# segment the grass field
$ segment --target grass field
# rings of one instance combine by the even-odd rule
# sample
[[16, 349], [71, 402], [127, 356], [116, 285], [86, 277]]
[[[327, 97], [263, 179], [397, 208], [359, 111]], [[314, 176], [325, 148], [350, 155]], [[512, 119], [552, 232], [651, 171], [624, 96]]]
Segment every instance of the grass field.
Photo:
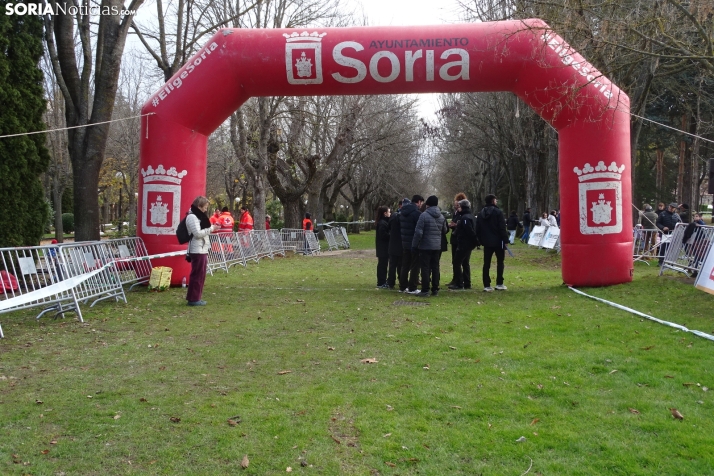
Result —
[[[286, 474], [325, 475], [706, 475], [714, 472], [714, 342], [648, 321], [573, 293], [561, 283], [558, 255], [517, 244], [506, 262], [506, 292], [484, 293], [479, 289], [482, 256], [476, 251], [472, 259], [475, 291], [445, 292], [426, 300], [375, 288], [374, 234], [350, 236], [354, 249], [326, 256], [275, 258], [206, 279], [206, 308], [187, 308], [181, 288], [153, 294], [143, 290], [128, 293], [128, 304], [102, 303], [86, 311], [84, 325], [73, 319], [35, 321], [33, 313], [0, 314], [6, 338], [0, 341], [0, 475]], [[657, 277], [657, 269], [637, 262], [635, 280], [629, 284], [584, 291], [694, 329], [714, 334], [714, 297], [694, 289], [690, 281], [674, 276]], [[442, 284], [451, 279], [449, 256], [444, 254]], [[684, 420], [673, 418], [672, 407], [680, 412]], [[240, 468], [246, 454], [250, 465]]]

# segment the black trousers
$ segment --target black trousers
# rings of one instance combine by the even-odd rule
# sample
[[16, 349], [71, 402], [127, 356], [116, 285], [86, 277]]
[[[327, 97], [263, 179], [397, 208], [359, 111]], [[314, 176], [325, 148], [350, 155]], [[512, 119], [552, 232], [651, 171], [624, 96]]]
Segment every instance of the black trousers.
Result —
[[421, 266], [422, 288], [422, 292], [429, 291], [429, 289], [436, 292], [439, 288], [440, 276], [440, 257], [442, 252], [439, 250], [419, 250], [419, 257]]
[[457, 283], [456, 278], [457, 271], [456, 273], [457, 262], [456, 253], [457, 247], [456, 243], [451, 243], [451, 258], [453, 273], [454, 277], [452, 279], [452, 283], [455, 284]]
[[397, 281], [401, 275], [402, 255], [389, 254], [389, 265], [388, 272], [387, 283], [390, 287], [394, 287], [396, 285]]
[[491, 284], [491, 279], [489, 274], [492, 256], [495, 254], [497, 259], [497, 272], [496, 285], [502, 285], [504, 281], [503, 278], [504, 266], [505, 250], [500, 247], [484, 247], [483, 279], [484, 287], [489, 287]]
[[377, 274], [377, 286], [383, 285], [387, 283], [387, 273], [389, 261], [389, 257], [378, 257]]
[[419, 251], [412, 253], [411, 248], [403, 247], [402, 263], [401, 274], [399, 278], [400, 290], [408, 290], [412, 291], [416, 290], [419, 277]]
[[471, 287], [471, 279], [470, 264], [471, 250], [463, 250], [459, 249], [455, 254], [454, 263], [454, 277], [453, 281], [455, 285], [467, 287]]

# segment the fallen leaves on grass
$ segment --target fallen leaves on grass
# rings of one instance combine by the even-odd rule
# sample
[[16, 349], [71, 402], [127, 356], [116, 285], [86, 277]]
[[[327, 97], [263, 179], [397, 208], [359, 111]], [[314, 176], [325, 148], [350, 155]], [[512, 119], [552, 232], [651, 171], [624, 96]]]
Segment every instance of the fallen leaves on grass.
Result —
[[44, 455], [49, 453], [49, 449], [44, 449], [46, 450], [42, 450], [41, 453], [42, 454]]
[[385, 464], [388, 466], [393, 468], [396, 467], [396, 464], [393, 463], [388, 461], [385, 461]]
[[179, 423], [181, 420], [181, 418], [177, 417], [170, 417], [170, 421], [174, 423]]
[[650, 346], [649, 346], [641, 348], [641, 349], [646, 351], [650, 350], [656, 346], [652, 345]]
[[247, 455], [244, 455], [241, 462], [241, 467], [244, 469], [248, 468], [249, 464], [249, 460]]
[[609, 374], [613, 374], [619, 371], [617, 369], [613, 369], [613, 370], [609, 372]]
[[692, 386], [697, 384], [690, 382], [688, 383], [683, 383], [682, 385], [686, 387]]
[[522, 436], [515, 441], [517, 442], [521, 442], [521, 443], [526, 441], [526, 438], [523, 436]]
[[430, 369], [429, 364], [427, 364], [423, 366], [424, 371], [425, 370], [429, 370]]
[[639, 414], [641, 413], [637, 410], [633, 408], [628, 408], [629, 412], [633, 414]]
[[330, 346], [326, 349], [328, 349], [328, 351], [334, 351], [335, 349], [335, 347]]
[[674, 377], [669, 375], [665, 375], [664, 378], [666, 378], [673, 379]]
[[39, 405], [43, 404], [44, 402], [40, 400], [36, 400], [35, 403]]
[[117, 414], [118, 415], [114, 415], [113, 419], [116, 420], [120, 419], [121, 417], [121, 415]]
[[682, 414], [675, 408], [669, 408], [670, 411], [673, 417], [679, 420], [683, 420], [684, 418]]
[[540, 421], [539, 418], [535, 418], [531, 421], [530, 425], [532, 426], [536, 424]]
[[284, 375], [289, 373], [293, 373], [292, 372], [291, 370], [283, 370], [278, 372], [278, 375]]
[[384, 434], [383, 437], [383, 438], [387, 438], [391, 436], [393, 434], [391, 433], [386, 433], [388, 434]]
[[365, 364], [378, 363], [378, 360], [375, 358], [364, 358], [366, 359], [361, 359], [360, 362]]

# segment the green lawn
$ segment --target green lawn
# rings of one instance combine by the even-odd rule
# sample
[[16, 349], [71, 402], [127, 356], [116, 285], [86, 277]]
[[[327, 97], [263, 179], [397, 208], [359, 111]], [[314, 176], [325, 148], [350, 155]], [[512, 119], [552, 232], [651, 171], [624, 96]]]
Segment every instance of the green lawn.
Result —
[[[270, 474], [339, 475], [562, 475], [710, 474], [714, 473], [714, 342], [642, 319], [577, 295], [561, 284], [558, 256], [518, 244], [506, 264], [507, 292], [483, 293], [479, 285], [482, 257], [477, 251], [472, 258], [475, 291], [442, 293], [436, 298], [421, 299], [375, 288], [374, 234], [350, 235], [354, 249], [331, 256], [277, 258], [207, 278], [204, 308], [187, 308], [181, 288], [155, 294], [142, 289], [128, 294], [129, 304], [101, 303], [84, 313], [86, 321], [42, 319], [37, 325], [31, 313], [0, 314], [6, 338], [0, 341], [0, 474], [66, 475], [185, 474], [189, 475]], [[714, 333], [714, 298], [677, 276], [657, 277], [657, 269], [637, 262], [634, 283], [584, 291], [708, 333]], [[442, 283], [451, 279], [449, 255], [444, 255]], [[685, 417], [680, 422], [669, 410], [674, 407]], [[251, 461], [247, 469], [240, 468], [244, 454]], [[426, 306], [394, 305], [401, 300]]]

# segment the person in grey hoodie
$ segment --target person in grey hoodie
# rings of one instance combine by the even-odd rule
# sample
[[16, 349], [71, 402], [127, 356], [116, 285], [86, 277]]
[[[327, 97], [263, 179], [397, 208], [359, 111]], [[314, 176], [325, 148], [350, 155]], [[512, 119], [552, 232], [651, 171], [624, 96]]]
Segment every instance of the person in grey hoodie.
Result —
[[422, 291], [416, 295], [424, 297], [429, 296], [429, 290], [431, 284], [431, 296], [438, 295], [440, 276], [439, 260], [441, 253], [441, 247], [442, 235], [446, 234], [448, 228], [445, 220], [438, 205], [438, 197], [431, 195], [425, 202], [426, 210], [419, 216], [411, 246], [413, 250], [418, 250], [421, 267]]

